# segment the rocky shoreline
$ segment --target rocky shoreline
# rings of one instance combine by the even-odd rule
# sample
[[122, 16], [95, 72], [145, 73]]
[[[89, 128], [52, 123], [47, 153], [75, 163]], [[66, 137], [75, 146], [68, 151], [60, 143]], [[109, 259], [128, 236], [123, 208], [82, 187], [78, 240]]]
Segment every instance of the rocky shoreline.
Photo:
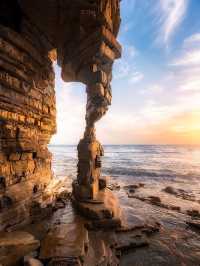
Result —
[[[200, 220], [198, 214], [200, 210], [200, 205], [194, 198], [192, 202], [187, 195], [184, 199], [175, 193], [176, 189], [163, 188], [157, 191], [157, 188], [152, 189], [148, 183], [135, 183], [121, 187], [120, 184], [113, 183], [109, 186], [119, 200], [123, 214], [123, 226], [116, 230], [93, 228], [88, 227], [88, 220], [78, 215], [74, 210], [71, 202], [69, 189], [64, 185], [58, 189], [62, 192], [58, 193], [54, 206], [49, 207], [49, 212], [45, 219], [44, 215], [44, 210], [36, 215], [37, 219], [33, 220], [31, 225], [19, 227], [15, 232], [7, 232], [0, 234], [0, 262], [3, 266], [20, 265], [83, 265], [87, 266], [100, 265], [120, 265], [125, 266], [140, 265], [144, 266], [153, 265], [193, 265], [195, 266], [200, 264]], [[173, 194], [168, 192], [173, 190]], [[188, 191], [184, 191], [184, 196]]]

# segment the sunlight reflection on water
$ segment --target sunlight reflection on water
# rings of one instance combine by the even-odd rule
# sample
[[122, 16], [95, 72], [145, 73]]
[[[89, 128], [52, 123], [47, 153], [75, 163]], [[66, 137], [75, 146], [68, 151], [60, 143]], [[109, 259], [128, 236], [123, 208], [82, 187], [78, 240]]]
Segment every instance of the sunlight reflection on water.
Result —
[[[109, 175], [119, 182], [130, 182], [133, 180], [139, 181], [156, 182], [160, 183], [161, 182], [171, 181], [181, 183], [179, 182], [185, 183], [185, 185], [195, 187], [199, 183], [200, 177], [200, 146], [194, 146], [153, 145], [108, 145], [104, 147], [105, 151], [105, 155], [103, 158], [103, 175]], [[76, 177], [77, 153], [76, 146], [71, 145], [69, 146], [48, 146], [53, 155], [53, 160], [52, 164], [55, 175], [59, 178], [61, 178], [68, 175], [71, 180]]]

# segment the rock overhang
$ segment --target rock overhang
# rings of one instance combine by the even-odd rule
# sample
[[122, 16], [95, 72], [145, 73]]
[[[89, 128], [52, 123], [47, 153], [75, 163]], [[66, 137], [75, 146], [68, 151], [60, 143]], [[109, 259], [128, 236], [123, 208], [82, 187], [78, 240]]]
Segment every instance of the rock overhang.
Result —
[[[92, 152], [95, 153], [93, 174], [99, 176], [101, 164], [100, 158], [103, 154], [101, 144], [95, 140], [95, 130], [94, 125], [107, 111], [112, 99], [111, 89], [112, 69], [113, 62], [121, 56], [121, 47], [116, 38], [119, 30], [120, 18], [119, 0], [110, 0], [84, 1], [76, 0], [72, 1], [36, 0], [2, 0], [0, 4], [0, 58], [0, 120], [1, 124], [0, 137], [0, 175], [1, 179], [0, 200], [0, 230], [10, 227], [15, 227], [18, 223], [31, 221], [30, 214], [31, 208], [39, 204], [43, 206], [48, 205], [52, 198], [48, 193], [48, 197], [45, 196], [46, 187], [52, 181], [53, 175], [51, 169], [51, 155], [46, 148], [52, 136], [56, 131], [55, 76], [52, 63], [48, 55], [52, 51], [57, 50], [57, 62], [62, 68], [62, 76], [65, 81], [78, 81], [87, 85], [86, 128], [84, 138], [97, 144], [98, 149]], [[87, 180], [94, 180], [96, 176], [92, 176]], [[19, 196], [19, 191], [24, 191]], [[14, 215], [16, 219], [12, 220]], [[55, 60], [55, 52], [53, 56]]]

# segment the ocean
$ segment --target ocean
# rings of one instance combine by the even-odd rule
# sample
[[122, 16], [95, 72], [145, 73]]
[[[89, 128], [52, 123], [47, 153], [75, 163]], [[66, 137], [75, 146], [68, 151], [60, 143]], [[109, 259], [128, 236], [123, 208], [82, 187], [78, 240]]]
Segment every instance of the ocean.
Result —
[[[110, 176], [111, 181], [126, 184], [135, 181], [143, 182], [141, 181], [160, 183], [165, 182], [180, 183], [184, 186], [190, 187], [190, 189], [199, 191], [200, 171], [200, 146], [180, 145], [105, 145], [104, 148], [105, 154], [102, 158], [102, 175]], [[53, 160], [52, 165], [54, 173], [57, 178], [69, 177], [69, 185], [76, 176], [77, 154], [77, 150], [75, 145], [50, 145], [49, 148], [53, 155]]]
[[[110, 183], [108, 186], [117, 197], [122, 211], [123, 219], [131, 228], [149, 224], [155, 225], [159, 225], [159, 232], [155, 233], [148, 237], [149, 245], [147, 248], [136, 248], [133, 252], [129, 252], [120, 259], [120, 265], [125, 266], [139, 265], [148, 266], [158, 265], [195, 266], [200, 265], [200, 240], [199, 231], [187, 224], [196, 221], [199, 225], [200, 211], [200, 146], [152, 145], [104, 145], [105, 155], [102, 159], [102, 175], [110, 176]], [[67, 176], [67, 190], [70, 191], [72, 180], [76, 178], [77, 153], [76, 146], [48, 146], [53, 155], [53, 161], [52, 165], [56, 178], [61, 179]], [[63, 219], [65, 223], [69, 222], [73, 212], [69, 208], [65, 210], [64, 216], [58, 214], [59, 218]], [[141, 234], [137, 235], [140, 240]]]

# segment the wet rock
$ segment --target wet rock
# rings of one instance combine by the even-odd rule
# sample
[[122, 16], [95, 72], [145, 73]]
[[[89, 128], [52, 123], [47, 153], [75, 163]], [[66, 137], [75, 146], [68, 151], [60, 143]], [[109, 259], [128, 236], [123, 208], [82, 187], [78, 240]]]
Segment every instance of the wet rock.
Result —
[[44, 218], [49, 217], [53, 214], [53, 206], [50, 204], [49, 203], [46, 207], [42, 207], [40, 203], [35, 201], [35, 202], [32, 203], [30, 210], [30, 217], [32, 222], [37, 222]]
[[176, 189], [170, 186], [168, 186], [164, 189], [162, 190], [167, 193], [183, 199], [184, 199], [184, 200], [195, 201], [195, 196], [188, 192], [182, 189]]
[[43, 263], [37, 259], [29, 257], [30, 258], [25, 258], [24, 261], [24, 266], [43, 266]]
[[139, 187], [145, 187], [145, 183], [139, 183], [139, 185], [138, 183]]
[[60, 201], [56, 201], [55, 206], [54, 204], [53, 210], [55, 211], [62, 208], [65, 208], [66, 204], [64, 202]]
[[160, 205], [161, 201], [160, 197], [154, 196], [150, 196], [149, 198], [152, 203], [159, 203]]
[[48, 266], [81, 266], [84, 264], [82, 264], [80, 259], [78, 258], [72, 258], [68, 257], [70, 258], [55, 258], [51, 260], [48, 264]]
[[112, 230], [118, 228], [122, 227], [121, 226], [121, 219], [115, 218], [111, 218], [113, 219], [103, 219], [90, 222], [85, 225], [88, 230]]
[[110, 243], [114, 243], [113, 242], [112, 240], [108, 241], [108, 238], [110, 238], [110, 232], [106, 232], [98, 231], [96, 232], [90, 232], [89, 235], [89, 239], [90, 243], [88, 253], [85, 259], [84, 260], [84, 265], [99, 265], [104, 266], [111, 265], [115, 266], [119, 265], [119, 261], [116, 256], [114, 249], [110, 249]]
[[187, 223], [188, 225], [197, 229], [200, 230], [200, 220], [189, 220], [191, 221], [187, 221]]
[[130, 227], [122, 227], [116, 230], [116, 233], [133, 233], [139, 231], [146, 234], [146, 235], [150, 235], [154, 233], [159, 232], [160, 228], [161, 225], [157, 222], [155, 224], [151, 225], [152, 224], [147, 224], [141, 225]]
[[181, 211], [181, 207], [179, 206], [170, 206], [170, 209], [173, 210], [180, 212]]
[[[54, 226], [48, 233], [44, 239], [41, 243], [41, 246], [39, 258], [42, 260], [48, 260], [56, 258], [60, 259], [67, 258], [80, 258], [85, 256], [87, 247], [88, 245], [88, 232], [85, 228], [83, 223], [79, 222], [73, 222], [75, 223], [62, 224]], [[54, 264], [57, 265], [59, 264]]]
[[137, 225], [139, 226], [125, 227], [123, 226], [115, 230], [117, 234], [118, 233], [126, 233], [134, 231], [140, 229], [144, 229], [146, 225]]
[[[138, 197], [134, 195], [134, 193], [127, 192], [129, 193], [127, 193], [129, 199], [130, 198], [138, 198], [138, 199], [142, 200], [143, 199], [139, 197], [139, 199]], [[144, 200], [145, 200], [145, 199], [144, 198]]]
[[69, 201], [70, 197], [71, 194], [70, 194], [68, 190], [65, 189], [63, 190], [57, 194], [56, 199], [58, 201], [60, 201], [64, 203], [65, 204]]
[[135, 193], [135, 190], [133, 189], [129, 189], [129, 193]]
[[146, 185], [143, 183], [139, 183], [137, 184], [133, 184], [125, 186], [124, 187], [125, 190], [129, 190], [130, 193], [130, 190], [135, 190], [143, 187]]
[[14, 265], [26, 255], [35, 250], [40, 246], [40, 242], [34, 238], [34, 236], [29, 233], [21, 231], [15, 231], [17, 232], [7, 233], [0, 233], [0, 262], [1, 264], [6, 266], [10, 266]]
[[106, 188], [107, 187], [108, 179], [107, 177], [100, 177], [99, 182], [99, 189], [101, 190]]
[[117, 244], [117, 246], [115, 248], [116, 251], [121, 253], [122, 256], [123, 254], [134, 250], [135, 249], [149, 246], [149, 243], [146, 237], [142, 235], [136, 235], [136, 236], [129, 238], [126, 239]]
[[144, 228], [143, 230], [142, 228], [142, 232], [146, 234], [148, 236], [150, 236], [155, 233], [159, 232], [160, 228], [160, 224], [159, 226], [158, 224], [153, 226], [149, 225]]
[[170, 194], [177, 195], [177, 193], [173, 187], [169, 186], [168, 186], [162, 191], [166, 191], [165, 192]]
[[[103, 225], [105, 221], [105, 225], [112, 223], [112, 220], [117, 221], [121, 220], [121, 211], [117, 197], [108, 189], [104, 189], [106, 190], [102, 190], [99, 192], [99, 196], [100, 197], [95, 200], [93, 200], [81, 202], [73, 198], [72, 197], [73, 204], [76, 208], [77, 211], [90, 220], [95, 221], [95, 223], [97, 219], [98, 223]], [[103, 221], [101, 224], [101, 220]], [[113, 222], [114, 226], [115, 222]]]
[[127, 193], [128, 197], [129, 198], [133, 198], [137, 199], [141, 201], [144, 201], [149, 202], [149, 199], [144, 198], [146, 197], [137, 196], [139, 195], [134, 195], [134, 193]]
[[197, 210], [193, 209], [191, 210], [187, 210], [187, 214], [190, 216], [195, 217], [199, 217], [200, 219], [200, 212]]
[[66, 205], [69, 201], [71, 194], [67, 191], [69, 190], [64, 189], [64, 191], [61, 187], [61, 191], [58, 191], [56, 197], [55, 202], [55, 206], [54, 204], [53, 210], [55, 211], [61, 208], [65, 208]]
[[120, 190], [121, 186], [119, 184], [115, 183], [111, 184], [107, 187], [112, 191], [118, 190], [116, 191]]

